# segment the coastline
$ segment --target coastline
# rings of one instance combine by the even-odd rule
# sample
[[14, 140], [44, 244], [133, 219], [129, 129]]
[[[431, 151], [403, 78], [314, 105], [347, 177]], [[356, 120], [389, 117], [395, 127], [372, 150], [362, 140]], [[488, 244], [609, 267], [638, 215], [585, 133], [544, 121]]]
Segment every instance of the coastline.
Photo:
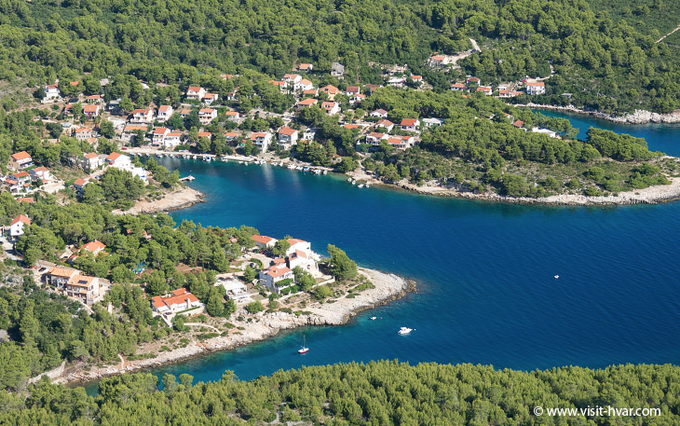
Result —
[[[299, 316], [280, 311], [269, 313], [247, 314], [243, 306], [239, 306], [239, 310], [229, 320], [235, 327], [222, 335], [201, 341], [195, 338], [185, 347], [159, 353], [155, 358], [144, 359], [129, 361], [121, 357], [121, 362], [116, 365], [95, 367], [86, 372], [83, 368], [85, 363], [76, 363], [66, 367], [60, 375], [54, 378], [53, 383], [80, 385], [114, 375], [151, 368], [178, 362], [220, 350], [228, 350], [272, 337], [284, 330], [307, 326], [335, 326], [345, 324], [358, 313], [400, 298], [415, 290], [415, 284], [411, 281], [393, 274], [365, 268], [359, 268], [360, 273], [366, 276], [376, 288], [364, 290], [353, 298], [348, 298], [344, 295], [336, 299], [334, 303], [315, 302], [307, 307], [305, 313]], [[240, 314], [244, 317], [242, 321], [235, 320]]]
[[358, 180], [365, 181], [374, 186], [382, 186], [387, 188], [400, 189], [424, 195], [457, 198], [479, 201], [497, 202], [514, 204], [560, 206], [601, 206], [647, 204], [657, 204], [675, 201], [680, 199], [680, 178], [668, 177], [672, 184], [666, 185], [658, 185], [638, 190], [621, 192], [616, 195], [604, 196], [588, 196], [577, 194], [563, 194], [537, 198], [505, 196], [493, 193], [474, 193], [455, 186], [446, 187], [434, 186], [417, 186], [404, 180], [393, 184], [385, 183], [367, 174], [363, 171], [355, 171], [347, 174]]
[[133, 207], [125, 211], [118, 210], [113, 210], [112, 213], [120, 215], [127, 214], [149, 214], [186, 208], [203, 201], [205, 194], [186, 185], [182, 184], [180, 188], [174, 190], [164, 195], [162, 199], [153, 201], [143, 200], [138, 200]]
[[673, 124], [680, 123], [680, 110], [676, 110], [671, 113], [661, 114], [645, 110], [637, 110], [633, 113], [627, 113], [621, 116], [609, 114], [598, 111], [587, 111], [570, 105], [565, 107], [561, 106], [537, 104], [531, 102], [527, 104], [511, 104], [512, 106], [519, 107], [537, 109], [542, 109], [577, 114], [591, 116], [600, 119], [609, 121], [620, 124]]

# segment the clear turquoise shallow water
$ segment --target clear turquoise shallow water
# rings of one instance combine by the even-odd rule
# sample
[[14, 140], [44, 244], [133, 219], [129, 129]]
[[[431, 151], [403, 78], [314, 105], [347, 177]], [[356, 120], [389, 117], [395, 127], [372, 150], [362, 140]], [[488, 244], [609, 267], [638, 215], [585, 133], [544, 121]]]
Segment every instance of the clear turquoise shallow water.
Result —
[[[323, 252], [327, 243], [338, 245], [363, 266], [384, 270], [415, 279], [419, 291], [398, 301], [362, 314], [345, 326], [293, 330], [261, 343], [152, 370], [156, 375], [189, 373], [199, 381], [218, 380], [226, 370], [233, 370], [239, 378], [249, 379], [283, 369], [340, 362], [398, 359], [412, 363], [426, 362], [491, 364], [496, 367], [529, 370], [568, 365], [599, 367], [621, 363], [679, 363], [680, 355], [680, 298], [677, 292], [680, 281], [677, 253], [679, 247], [680, 203], [651, 206], [629, 206], [610, 208], [563, 208], [507, 205], [428, 197], [379, 188], [357, 189], [338, 177], [309, 175], [276, 167], [163, 159], [162, 164], [198, 178], [191, 185], [207, 194], [206, 202], [172, 214], [177, 221], [188, 219], [204, 225], [235, 226], [246, 224], [257, 227], [263, 234], [278, 237], [288, 234], [311, 241], [314, 249]], [[625, 131], [646, 136], [652, 148], [680, 156], [680, 128], [650, 126], [642, 128], [626, 127]], [[577, 117], [575, 125], [583, 130], [602, 123]], [[311, 351], [303, 356], [296, 354], [304, 333]], [[417, 329], [409, 337], [395, 334], [400, 325]], [[378, 321], [367, 319], [376, 314]]]

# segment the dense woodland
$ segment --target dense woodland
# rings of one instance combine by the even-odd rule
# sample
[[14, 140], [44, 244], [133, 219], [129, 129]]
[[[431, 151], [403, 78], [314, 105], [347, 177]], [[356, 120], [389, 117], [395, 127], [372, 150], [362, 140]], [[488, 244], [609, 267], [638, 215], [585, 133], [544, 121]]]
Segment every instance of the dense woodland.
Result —
[[[602, 370], [568, 367], [542, 371], [524, 372], [465, 364], [456, 366], [424, 363], [416, 366], [384, 361], [365, 364], [343, 364], [278, 372], [249, 382], [240, 381], [228, 370], [219, 382], [194, 384], [191, 375], [166, 376], [161, 380], [165, 391], [158, 391], [159, 379], [151, 374], [132, 374], [101, 380], [99, 397], [87, 396], [83, 388], [69, 389], [60, 386], [42, 383], [31, 387], [31, 396], [25, 400], [0, 391], [0, 423], [8, 425], [55, 425], [59, 424], [96, 425], [210, 425], [269, 424], [277, 420], [294, 424], [357, 425], [471, 425], [596, 425], [600, 424], [635, 425], [678, 424], [678, 386], [680, 367], [668, 365], [615, 366]], [[662, 414], [657, 417], [537, 417], [531, 413], [536, 405], [546, 408], [575, 407], [659, 408]]]
[[[92, 79], [131, 75], [149, 82], [177, 83], [183, 86], [219, 78], [220, 73], [243, 73], [247, 68], [278, 78], [298, 62], [313, 62], [317, 72], [328, 72], [334, 60], [345, 64], [348, 80], [364, 83], [376, 82], [380, 72], [368, 63], [405, 63], [432, 80], [435, 88], [448, 89], [447, 82], [460, 75], [441, 78], [423, 68], [424, 62], [433, 51], [453, 53], [470, 48], [469, 36], [477, 39], [484, 47], [481, 53], [472, 55], [461, 62], [463, 74], [474, 74], [486, 81], [498, 82], [550, 75], [551, 62], [557, 71], [548, 85], [548, 93], [533, 100], [559, 104], [570, 101], [577, 105], [608, 111], [629, 111], [638, 107], [666, 113], [680, 106], [679, 63], [678, 47], [673, 44], [654, 42], [670, 27], [668, 18], [677, 8], [671, 1], [646, 0], [633, 7], [596, 0], [594, 11], [586, 0], [440, 1], [405, 2], [400, 0], [379, 0], [368, 3], [312, 1], [308, 2], [216, 1], [174, 3], [119, 0], [58, 1], [50, 0], [9, 0], [0, 5], [0, 33], [3, 39], [0, 79], [13, 82], [22, 77], [30, 88], [60, 79], [66, 83], [90, 72]], [[560, 95], [566, 92], [574, 94], [570, 100]]]
[[[597, 195], [669, 183], [660, 166], [647, 163], [663, 154], [649, 151], [645, 140], [591, 127], [585, 142], [575, 138], [576, 131], [567, 119], [547, 117], [530, 111], [509, 106], [498, 100], [484, 96], [463, 97], [451, 91], [437, 94], [395, 89], [380, 89], [361, 104], [368, 109], [382, 108], [390, 112], [389, 119], [398, 123], [404, 117], [422, 117], [435, 116], [445, 119], [445, 124], [423, 133], [419, 146], [406, 151], [395, 150], [384, 144], [363, 164], [387, 181], [395, 182], [405, 178], [414, 183], [431, 180], [452, 181], [467, 189], [482, 192], [492, 190], [505, 195], [538, 197], [568, 191]], [[545, 134], [525, 130], [533, 127], [550, 128], [561, 137], [553, 138]], [[678, 173], [676, 165], [663, 166], [665, 173]], [[339, 150], [343, 148], [342, 137], [334, 139]], [[517, 129], [512, 123], [516, 120], [522, 121], [523, 129]]]

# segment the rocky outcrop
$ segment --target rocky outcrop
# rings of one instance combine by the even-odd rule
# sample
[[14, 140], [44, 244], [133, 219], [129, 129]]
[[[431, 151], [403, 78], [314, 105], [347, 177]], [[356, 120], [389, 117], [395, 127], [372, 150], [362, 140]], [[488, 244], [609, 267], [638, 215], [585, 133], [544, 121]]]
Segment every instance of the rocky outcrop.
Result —
[[588, 115], [597, 118], [623, 124], [645, 124], [652, 123], [667, 124], [680, 123], [680, 109], [666, 114], [661, 114], [644, 110], [637, 110], [633, 113], [626, 113], [622, 115], [609, 114], [598, 111], [590, 111], [577, 108], [573, 106], [559, 106], [528, 103], [530, 104], [519, 104], [514, 106], [559, 111], [569, 113]]

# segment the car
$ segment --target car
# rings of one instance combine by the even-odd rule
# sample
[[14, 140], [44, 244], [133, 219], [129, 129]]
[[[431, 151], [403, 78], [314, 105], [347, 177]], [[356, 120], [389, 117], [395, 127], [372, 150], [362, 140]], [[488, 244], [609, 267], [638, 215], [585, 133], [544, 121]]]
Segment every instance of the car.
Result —
[[47, 268], [45, 267], [43, 267], [38, 270], [39, 273], [43, 273], [43, 272], [47, 271]]
[[127, 150], [129, 148], [125, 147], [120, 148], [123, 150]]

